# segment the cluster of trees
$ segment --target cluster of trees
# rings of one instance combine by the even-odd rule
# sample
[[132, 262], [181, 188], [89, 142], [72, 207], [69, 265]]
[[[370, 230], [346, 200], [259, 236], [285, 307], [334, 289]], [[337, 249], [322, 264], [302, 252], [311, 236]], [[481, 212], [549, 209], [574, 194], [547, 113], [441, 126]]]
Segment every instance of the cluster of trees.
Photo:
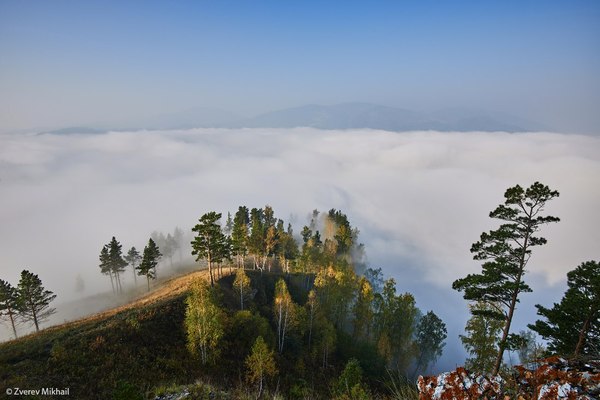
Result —
[[153, 231], [150, 237], [161, 251], [162, 255], [169, 260], [170, 265], [173, 266], [173, 258], [177, 253], [180, 263], [182, 260], [182, 245], [184, 234], [182, 230], [178, 227], [175, 227], [173, 234], [169, 233], [165, 236], [163, 232]]
[[50, 307], [51, 301], [55, 299], [56, 295], [52, 292], [44, 288], [41, 281], [37, 275], [32, 273], [24, 269], [21, 273], [20, 279], [16, 288], [8, 282], [0, 279], [0, 319], [9, 322], [12, 328], [15, 338], [17, 338], [17, 331], [16, 326], [22, 322], [31, 322], [38, 332], [40, 323], [48, 319], [49, 316], [55, 313], [55, 309]]
[[[371, 348], [386, 365], [405, 374], [426, 370], [442, 353], [447, 332], [445, 325], [432, 310], [423, 315], [416, 306], [414, 297], [410, 293], [397, 294], [394, 279], [384, 280], [380, 269], [368, 269], [362, 274], [357, 273], [357, 266], [362, 264], [363, 247], [357, 240], [359, 231], [352, 227], [346, 215], [335, 208], [324, 214], [314, 211], [310, 223], [302, 228], [300, 241], [295, 237], [290, 223], [284, 230], [284, 221], [275, 217], [272, 207], [261, 209], [240, 206], [232, 219], [230, 213], [223, 227], [220, 223], [221, 214], [214, 212], [205, 213], [193, 229], [197, 234], [192, 244], [193, 254], [208, 265], [210, 283], [197, 283], [191, 291], [187, 306], [186, 327], [191, 350], [199, 354], [203, 363], [218, 355], [219, 341], [223, 334], [223, 318], [215, 286], [214, 268], [229, 260], [237, 265], [232, 287], [239, 302], [239, 310], [247, 309], [256, 291], [244, 267], [264, 271], [283, 274], [275, 284], [270, 315], [274, 334], [271, 348], [282, 357], [292, 342], [297, 350], [300, 344], [312, 363], [327, 369], [340, 335]], [[298, 273], [303, 279], [301, 300], [292, 297], [289, 287], [290, 274]]]
[[[540, 354], [532, 334], [525, 332], [511, 333], [511, 325], [521, 294], [533, 291], [525, 281], [526, 269], [534, 247], [546, 244], [547, 240], [537, 234], [541, 227], [548, 224], [558, 222], [559, 218], [542, 213], [547, 203], [559, 196], [558, 192], [538, 182], [525, 189], [518, 185], [505, 190], [505, 202], [489, 213], [490, 217], [503, 221], [497, 229], [482, 233], [479, 241], [473, 244], [471, 250], [475, 260], [483, 261], [481, 273], [469, 275], [453, 282], [453, 289], [464, 292], [464, 298], [470, 302], [469, 308], [472, 315], [465, 328], [465, 335], [461, 335], [461, 339], [470, 356], [466, 363], [466, 367], [482, 373], [498, 374], [503, 364], [505, 351], [518, 351], [524, 363], [531, 353]], [[600, 268], [597, 262], [591, 261], [582, 264], [567, 275], [569, 288], [560, 303], [549, 309], [537, 304], [539, 315], [546, 318], [528, 326], [549, 342], [548, 350], [564, 355], [573, 356], [598, 354], [600, 339]]]
[[150, 279], [156, 279], [156, 268], [162, 256], [161, 252], [152, 238], [150, 238], [141, 255], [135, 247], [131, 247], [125, 255], [123, 255], [122, 246], [118, 240], [113, 236], [110, 242], [102, 247], [99, 257], [101, 273], [110, 277], [111, 285], [114, 293], [121, 293], [123, 289], [121, 281], [121, 276], [129, 264], [132, 269], [136, 286], [137, 282], [136, 276], [146, 276], [148, 289], [150, 291]]
[[249, 257], [255, 269], [270, 270], [275, 266], [279, 266], [287, 272], [290, 272], [290, 263], [298, 256], [298, 246], [290, 223], [285, 230], [283, 220], [275, 218], [273, 208], [267, 205], [264, 209], [255, 207], [250, 210], [245, 206], [240, 206], [233, 218], [229, 212], [224, 227], [219, 223], [223, 214], [215, 212], [206, 213], [200, 218], [199, 223], [191, 229], [197, 234], [192, 242], [192, 255], [196, 256], [196, 261], [206, 261], [208, 267], [211, 285], [214, 285], [215, 275], [213, 270], [214, 266], [221, 267], [224, 261], [230, 262], [234, 259], [239, 267], [245, 267]]

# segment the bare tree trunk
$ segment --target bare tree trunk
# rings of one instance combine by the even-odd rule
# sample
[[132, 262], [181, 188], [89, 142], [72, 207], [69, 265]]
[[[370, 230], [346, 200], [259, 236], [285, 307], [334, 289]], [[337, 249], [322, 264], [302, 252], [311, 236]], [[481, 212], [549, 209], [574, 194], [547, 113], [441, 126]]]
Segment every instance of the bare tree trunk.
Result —
[[526, 261], [525, 258], [528, 250], [529, 234], [528, 232], [524, 238], [519, 264], [519, 272], [515, 284], [515, 288], [512, 295], [509, 310], [503, 330], [502, 337], [499, 343], [499, 348], [492, 375], [498, 375], [501, 366], [506, 345], [514, 313], [518, 299], [519, 289]]
[[243, 281], [244, 280], [240, 279], [240, 296], [241, 310], [245, 309], [244, 308], [243, 299]]
[[149, 275], [145, 275], [147, 276], [147, 290], [150, 291], [150, 285], [149, 281], [150, 283]]
[[586, 335], [589, 328], [590, 322], [593, 316], [593, 310], [587, 317], [579, 333], [578, 341], [574, 352], [574, 357], [578, 357], [581, 352], [582, 351], [585, 344], [586, 339]]
[[311, 305], [309, 329], [308, 346], [310, 352], [311, 345], [312, 333], [313, 323], [314, 307], [312, 306]]
[[257, 399], [258, 399], [262, 396], [263, 386], [263, 375], [261, 370], [261, 372], [259, 382], [259, 389]]
[[214, 279], [213, 275], [211, 258], [209, 253], [207, 257], [207, 259], [209, 274], [211, 287], [215, 286], [214, 285]]
[[39, 326], [37, 317], [37, 313], [34, 307], [32, 306], [31, 305], [31, 310], [34, 322], [35, 328], [36, 328], [36, 332], [39, 332]]
[[116, 278], [118, 290], [119, 293], [122, 293], [122, 287], [120, 279], [120, 275], [118, 271], [114, 274], [116, 274]]
[[114, 287], [112, 272], [109, 271], [109, 275], [111, 283], [112, 292], [115, 293], [115, 285]]
[[11, 324], [15, 339], [19, 338], [18, 337], [15, 324], [14, 316], [14, 312], [13, 310], [9, 308], [8, 310], [8, 314], [10, 319]]
[[278, 325], [278, 349], [281, 354], [282, 348], [282, 328], [283, 310], [283, 306], [281, 301], [279, 306]]

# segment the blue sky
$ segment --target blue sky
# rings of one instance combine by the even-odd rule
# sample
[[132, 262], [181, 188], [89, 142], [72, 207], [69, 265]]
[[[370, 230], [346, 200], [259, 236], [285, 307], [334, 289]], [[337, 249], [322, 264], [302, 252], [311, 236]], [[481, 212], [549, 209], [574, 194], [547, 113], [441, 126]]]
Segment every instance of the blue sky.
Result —
[[310, 103], [329, 104], [351, 101], [362, 101], [419, 110], [459, 107], [479, 108], [510, 113], [541, 122], [561, 131], [600, 132], [600, 3], [595, 1], [461, 2], [396, 1], [392, 2], [280, 2], [216, 1], [212, 2], [104, 1], [0, 1], [0, 131], [82, 124], [110, 124], [199, 107], [219, 108], [246, 115]]

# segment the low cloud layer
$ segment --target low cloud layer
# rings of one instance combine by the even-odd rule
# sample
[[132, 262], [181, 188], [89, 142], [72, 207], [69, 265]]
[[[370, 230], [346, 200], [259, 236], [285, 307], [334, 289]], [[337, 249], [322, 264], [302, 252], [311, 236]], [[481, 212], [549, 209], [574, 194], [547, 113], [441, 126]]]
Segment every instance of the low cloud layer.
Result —
[[233, 211], [241, 204], [253, 207], [272, 205], [277, 215], [287, 221], [291, 217], [298, 233], [311, 209], [339, 208], [348, 214], [352, 223], [360, 229], [370, 263], [398, 281], [401, 291], [416, 288], [419, 303], [435, 309], [435, 295], [424, 298], [429, 290], [447, 291], [453, 279], [478, 270], [480, 265], [472, 260], [468, 249], [481, 232], [497, 225], [486, 216], [503, 198], [504, 189], [515, 184], [528, 185], [538, 180], [561, 192], [561, 196], [547, 205], [547, 212], [563, 220], [543, 230], [550, 243], [536, 252], [528, 269], [540, 289], [563, 283], [566, 272], [585, 260], [598, 259], [598, 237], [600, 193], [600, 138], [546, 133], [460, 133], [416, 132], [396, 133], [370, 130], [326, 131], [302, 128], [283, 130], [258, 129], [115, 132], [99, 135], [0, 136], [0, 277], [16, 283], [20, 270], [26, 267], [39, 274], [49, 288], [67, 297], [72, 296], [76, 274], [81, 274], [90, 286], [106, 289], [108, 284], [97, 268], [99, 249], [114, 235], [126, 246], [142, 248], [152, 230], [171, 231], [176, 225], [188, 230], [206, 210]]

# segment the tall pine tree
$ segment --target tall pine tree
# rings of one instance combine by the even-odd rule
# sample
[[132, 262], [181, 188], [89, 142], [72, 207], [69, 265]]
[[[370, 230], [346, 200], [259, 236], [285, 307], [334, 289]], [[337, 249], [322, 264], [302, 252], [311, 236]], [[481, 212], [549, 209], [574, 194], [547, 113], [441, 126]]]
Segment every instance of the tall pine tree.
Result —
[[125, 260], [132, 268], [134, 279], [134, 284], [137, 284], [136, 271], [137, 266], [140, 262], [142, 258], [142, 257], [139, 252], [135, 247], [131, 247], [128, 252], [126, 256], [124, 258]]
[[245, 256], [247, 255], [248, 251], [249, 225], [249, 213], [248, 208], [244, 206], [240, 206], [234, 217], [231, 235], [232, 243], [232, 251], [238, 262], [238, 267], [244, 267]]
[[7, 282], [0, 279], [0, 319], [5, 319], [9, 321], [12, 328], [15, 339], [18, 337], [17, 334], [16, 326], [19, 316], [19, 299], [17, 290]]
[[415, 340], [418, 350], [418, 354], [415, 369], [416, 373], [420, 368], [426, 373], [427, 367], [436, 361], [441, 356], [447, 335], [447, 331], [445, 323], [432, 311], [428, 311], [424, 316], [419, 319], [416, 329]]
[[49, 316], [55, 313], [55, 309], [50, 307], [50, 302], [56, 298], [56, 294], [44, 288], [41, 281], [38, 276], [26, 270], [21, 272], [21, 277], [17, 288], [20, 312], [24, 319], [32, 321], [37, 331], [39, 331], [39, 324], [49, 318]]
[[115, 292], [115, 288], [113, 276], [113, 272], [111, 268], [111, 264], [110, 260], [109, 249], [107, 245], [104, 245], [100, 253], [99, 258], [100, 263], [99, 264], [100, 269], [102, 274], [109, 276], [113, 293]]
[[192, 255], [196, 255], [196, 262], [204, 259], [207, 261], [211, 286], [214, 286], [213, 264], [220, 263], [223, 259], [228, 257], [229, 242], [223, 233], [219, 221], [221, 217], [221, 213], [217, 213], [213, 211], [205, 214], [199, 219], [199, 223], [192, 228], [192, 231], [198, 233], [191, 243], [192, 247]]
[[568, 289], [560, 302], [549, 309], [537, 304], [538, 314], [546, 320], [539, 320], [528, 328], [535, 331], [549, 342], [548, 349], [562, 355], [571, 355], [575, 357], [582, 355], [600, 355], [600, 263], [592, 260], [581, 264], [575, 270], [568, 272]]
[[127, 266], [127, 261], [125, 261], [122, 255], [122, 245], [118, 242], [114, 235], [108, 245], [109, 259], [110, 270], [111, 270], [115, 278], [115, 282], [118, 292], [122, 292], [122, 286], [120, 277], [121, 273], [125, 271], [125, 267]]
[[542, 215], [546, 203], [560, 194], [537, 181], [527, 189], [517, 186], [507, 189], [504, 195], [505, 201], [488, 215], [503, 222], [498, 229], [482, 233], [479, 241], [473, 244], [471, 250], [475, 259], [484, 261], [481, 274], [470, 274], [464, 278], [456, 280], [453, 284], [454, 290], [463, 291], [465, 300], [487, 303], [500, 306], [484, 310], [487, 317], [503, 321], [503, 329], [493, 370], [494, 375], [498, 373], [503, 360], [504, 351], [508, 348], [510, 330], [520, 293], [532, 291], [523, 280], [533, 247], [546, 244], [546, 239], [536, 235], [542, 225], [560, 221], [555, 217]]
[[150, 238], [147, 246], [145, 246], [141, 263], [137, 266], [138, 275], [147, 277], [148, 292], [150, 289], [150, 279], [156, 279], [156, 269], [159, 260], [162, 255], [158, 247], [152, 238]]

